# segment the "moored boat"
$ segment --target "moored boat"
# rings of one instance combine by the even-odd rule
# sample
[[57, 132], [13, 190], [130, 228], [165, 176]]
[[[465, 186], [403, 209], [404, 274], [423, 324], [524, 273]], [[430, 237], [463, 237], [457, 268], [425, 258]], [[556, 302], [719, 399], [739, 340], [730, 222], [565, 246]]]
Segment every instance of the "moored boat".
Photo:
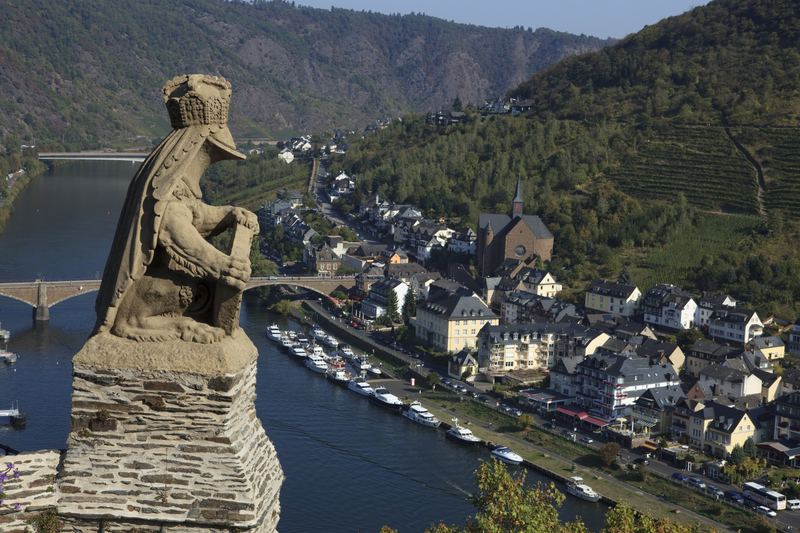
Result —
[[570, 482], [567, 483], [567, 492], [575, 496], [588, 501], [595, 502], [600, 499], [601, 495], [584, 483], [582, 477], [573, 476]]
[[410, 420], [429, 427], [438, 427], [441, 423], [441, 421], [435, 417], [425, 408], [421, 405], [419, 401], [414, 401], [403, 411], [402, 415]]
[[365, 396], [369, 396], [373, 393], [373, 389], [365, 379], [361, 377], [356, 377], [348, 382], [348, 387], [349, 389], [361, 395]]
[[351, 347], [345, 344], [340, 344], [338, 350], [341, 355], [346, 359], [350, 360], [354, 357], [354, 353]]
[[294, 343], [292, 341], [288, 336], [282, 336], [280, 339], [280, 343], [283, 348], [288, 351], [290, 350]]
[[304, 345], [309, 343], [308, 339], [304, 334], [300, 333], [296, 335], [295, 341], [299, 344]]
[[271, 340], [278, 342], [280, 341], [282, 335], [280, 330], [277, 325], [273, 323], [267, 330], [267, 337]]
[[371, 401], [382, 407], [396, 411], [400, 410], [404, 407], [404, 403], [398, 398], [383, 387], [375, 388], [370, 398]]
[[325, 337], [327, 336], [327, 335], [323, 329], [318, 326], [314, 325], [310, 331], [310, 335], [312, 338], [321, 340]]
[[328, 368], [327, 364], [323, 358], [317, 355], [312, 354], [307, 357], [306, 360], [305, 366], [311, 370], [318, 373], [323, 373], [327, 372]]
[[326, 373], [326, 379], [344, 387], [348, 386], [350, 379], [350, 375], [345, 369], [345, 361], [340, 357], [337, 356], [328, 361], [329, 367]]
[[508, 448], [504, 446], [497, 446], [491, 451], [491, 455], [501, 461], [508, 464], [515, 465], [520, 464], [523, 460], [523, 458]]
[[333, 348], [338, 348], [339, 343], [337, 339], [332, 335], [329, 335], [323, 338], [323, 342], [327, 345]]
[[352, 361], [352, 365], [359, 373], [363, 372], [367, 372], [371, 367], [371, 365], [367, 356], [364, 355], [360, 357], [354, 356]]
[[291, 347], [289, 352], [290, 356], [295, 357], [293, 358], [301, 359], [305, 360], [308, 356], [308, 354], [304, 348], [300, 344], [296, 344]]
[[473, 446], [481, 443], [481, 439], [477, 437], [468, 429], [458, 425], [458, 418], [452, 418], [453, 426], [446, 431], [446, 437], [460, 444]]

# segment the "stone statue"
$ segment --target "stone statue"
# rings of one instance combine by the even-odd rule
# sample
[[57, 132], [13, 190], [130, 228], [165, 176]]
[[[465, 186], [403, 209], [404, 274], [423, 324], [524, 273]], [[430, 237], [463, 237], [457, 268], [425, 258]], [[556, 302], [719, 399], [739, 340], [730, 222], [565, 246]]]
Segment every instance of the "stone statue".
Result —
[[[226, 124], [231, 93], [230, 84], [222, 78], [200, 75], [185, 75], [174, 78], [164, 86], [163, 93], [173, 130], [146, 160], [131, 182], [118, 224], [96, 303], [98, 317], [92, 336], [105, 332], [123, 338], [141, 341], [181, 340], [205, 344], [222, 340], [237, 328], [241, 293], [250, 275], [249, 255], [251, 240], [258, 230], [256, 215], [244, 209], [230, 206], [214, 207], [203, 203], [199, 181], [206, 168], [217, 161], [245, 159], [236, 150], [232, 136]], [[219, 251], [205, 239], [233, 229], [228, 254]]]

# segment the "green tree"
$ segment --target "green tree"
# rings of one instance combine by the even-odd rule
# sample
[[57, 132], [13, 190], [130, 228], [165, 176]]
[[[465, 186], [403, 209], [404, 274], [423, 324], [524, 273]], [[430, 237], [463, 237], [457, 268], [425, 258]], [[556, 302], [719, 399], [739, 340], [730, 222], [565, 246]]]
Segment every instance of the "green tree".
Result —
[[617, 282], [621, 284], [633, 285], [631, 275], [627, 267], [628, 266], [624, 266], [618, 277]]
[[608, 467], [616, 460], [617, 456], [620, 451], [621, 447], [618, 443], [614, 442], [609, 442], [602, 446], [598, 452], [599, 457], [604, 466]]
[[636, 468], [636, 473], [639, 480], [643, 482], [647, 482], [650, 476], [650, 470], [648, 466], [643, 463], [639, 463]]
[[432, 373], [429, 373], [426, 379], [426, 383], [432, 388], [434, 387], [432, 386], [439, 384], [440, 380], [440, 376], [436, 373], [434, 372], [430, 372]]
[[338, 290], [331, 292], [330, 296], [338, 300], [343, 301], [347, 299], [347, 295], [343, 292], [339, 290]]
[[459, 112], [463, 111], [463, 105], [459, 95], [457, 95], [454, 100], [452, 106], [452, 110], [455, 111]]
[[730, 456], [730, 462], [735, 465], [742, 465], [748, 458], [746, 453], [740, 444], [736, 444], [733, 449]]
[[753, 459], [757, 458], [758, 450], [754, 442], [752, 437], [748, 437], [742, 447], [745, 454], [747, 458]]
[[533, 424], [534, 420], [530, 414], [524, 413], [517, 420], [517, 426], [522, 429], [527, 429]]
[[283, 315], [288, 315], [291, 310], [291, 301], [287, 299], [283, 299], [276, 303], [272, 306], [272, 310]]
[[394, 290], [390, 290], [387, 297], [386, 310], [386, 314], [393, 322], [399, 315], [398, 304], [398, 300], [396, 292]]
[[410, 318], [416, 316], [416, 293], [412, 285], [405, 298], [402, 311], [402, 315], [405, 323], [408, 324]]

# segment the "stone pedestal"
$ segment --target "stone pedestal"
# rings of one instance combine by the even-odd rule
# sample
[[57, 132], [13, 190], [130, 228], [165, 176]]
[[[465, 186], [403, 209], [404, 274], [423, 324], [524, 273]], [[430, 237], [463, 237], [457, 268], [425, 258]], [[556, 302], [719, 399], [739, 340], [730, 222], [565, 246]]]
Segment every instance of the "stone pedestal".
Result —
[[220, 343], [206, 345], [179, 341], [153, 343], [131, 341], [103, 334], [91, 338], [73, 360], [73, 388], [69, 445], [58, 486], [58, 514], [72, 531], [96, 533], [101, 524], [145, 531], [164, 529], [173, 533], [213, 532], [226, 527], [265, 533], [275, 531], [280, 512], [279, 491], [284, 477], [274, 448], [265, 433], [254, 407], [257, 350], [241, 329]]

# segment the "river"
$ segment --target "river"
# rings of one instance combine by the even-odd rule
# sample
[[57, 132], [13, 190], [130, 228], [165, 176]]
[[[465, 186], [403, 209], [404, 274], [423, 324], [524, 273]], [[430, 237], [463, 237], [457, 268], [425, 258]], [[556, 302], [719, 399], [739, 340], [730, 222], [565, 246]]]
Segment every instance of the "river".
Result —
[[[302, 329], [299, 324], [271, 313], [257, 297], [246, 294], [242, 304], [241, 325], [259, 349], [256, 409], [269, 438], [273, 441], [286, 476], [281, 492], [282, 515], [277, 529], [283, 533], [296, 533], [318, 530], [377, 533], [384, 524], [405, 533], [422, 532], [434, 523], [461, 524], [476, 511], [466, 498], [476, 490], [474, 471], [489, 455], [486, 450], [465, 448], [445, 440], [443, 431], [422, 427], [376, 406], [348, 390], [337, 387], [286, 356], [264, 335], [268, 325], [277, 321], [282, 329]], [[101, 276], [128, 184], [138, 165], [122, 162], [76, 162], [39, 176], [15, 199], [15, 211], [0, 241], [0, 282], [92, 278]], [[22, 451], [65, 448], [69, 427], [72, 356], [82, 347], [95, 321], [94, 293], [64, 301], [50, 309], [50, 323], [34, 323], [30, 306], [0, 296], [0, 324], [12, 332], [8, 348], [19, 355], [18, 363], [0, 366], [0, 408], [8, 408], [15, 401], [28, 416], [27, 428], [18, 430], [0, 425], [0, 443]], [[592, 531], [600, 530], [607, 507], [567, 497], [559, 512], [566, 521], [580, 515]], [[550, 481], [529, 471], [528, 482]]]

